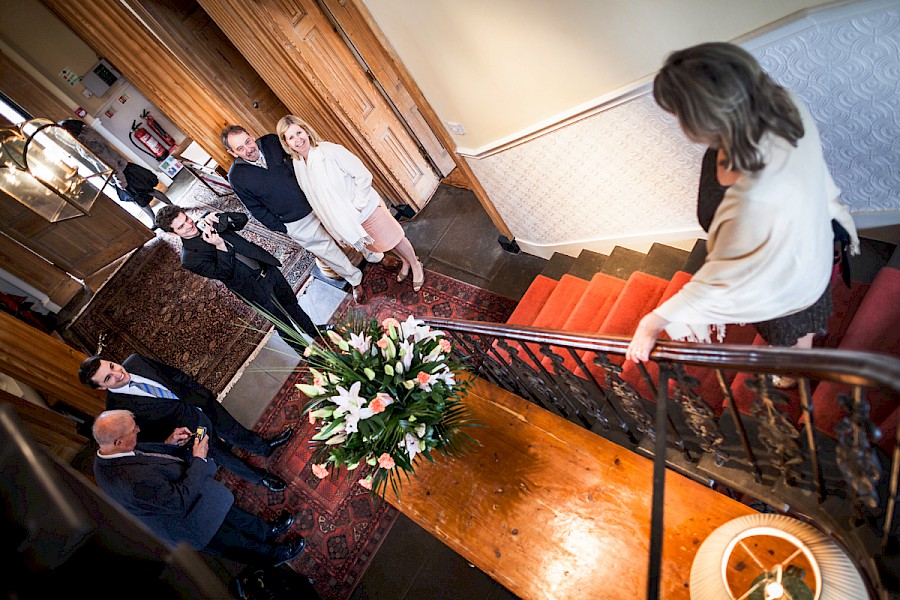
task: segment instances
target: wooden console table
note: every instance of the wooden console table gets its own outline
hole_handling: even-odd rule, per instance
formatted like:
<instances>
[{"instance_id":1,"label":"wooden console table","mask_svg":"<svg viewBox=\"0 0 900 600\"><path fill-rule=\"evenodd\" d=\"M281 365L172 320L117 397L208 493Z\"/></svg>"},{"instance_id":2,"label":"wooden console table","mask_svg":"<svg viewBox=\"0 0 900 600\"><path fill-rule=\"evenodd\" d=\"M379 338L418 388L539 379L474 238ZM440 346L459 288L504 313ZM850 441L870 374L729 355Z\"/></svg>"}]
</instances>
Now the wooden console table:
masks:
<instances>
[{"instance_id":1,"label":"wooden console table","mask_svg":"<svg viewBox=\"0 0 900 600\"><path fill-rule=\"evenodd\" d=\"M474 418L485 426L467 431L484 445L475 453L456 461L438 456L434 465L420 459L416 477L404 483L399 500L389 490L385 498L422 527L524 600L596 598L631 600L644 597L647 583L652 485L652 462L573 424L479 378L467 398ZM690 569L695 554L703 540L721 524L755 512L746 506L671 471L666 474L665 532L661 589L661 598L689 598Z\"/></svg>"}]
</instances>

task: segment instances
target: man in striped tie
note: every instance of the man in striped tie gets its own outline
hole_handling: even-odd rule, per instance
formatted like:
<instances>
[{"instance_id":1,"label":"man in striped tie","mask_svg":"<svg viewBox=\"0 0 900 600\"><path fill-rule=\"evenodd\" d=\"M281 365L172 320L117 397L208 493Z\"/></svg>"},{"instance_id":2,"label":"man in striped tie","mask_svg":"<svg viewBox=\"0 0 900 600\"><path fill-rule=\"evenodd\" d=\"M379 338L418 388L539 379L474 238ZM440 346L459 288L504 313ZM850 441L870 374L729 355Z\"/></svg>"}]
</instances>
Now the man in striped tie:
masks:
<instances>
[{"instance_id":1,"label":"man in striped tie","mask_svg":"<svg viewBox=\"0 0 900 600\"><path fill-rule=\"evenodd\" d=\"M241 425L216 399L212 393L181 370L134 353L120 365L96 355L86 359L79 368L79 379L85 386L107 391L106 410L123 409L132 411L141 430L140 441L185 445L199 426L206 427L210 439L209 454L219 465L252 483L261 484L273 492L283 492L286 486L284 481L266 470L249 465L232 453L231 446L237 446L257 455L267 457L291 438L293 431L289 427L268 441Z\"/></svg>"}]
</instances>

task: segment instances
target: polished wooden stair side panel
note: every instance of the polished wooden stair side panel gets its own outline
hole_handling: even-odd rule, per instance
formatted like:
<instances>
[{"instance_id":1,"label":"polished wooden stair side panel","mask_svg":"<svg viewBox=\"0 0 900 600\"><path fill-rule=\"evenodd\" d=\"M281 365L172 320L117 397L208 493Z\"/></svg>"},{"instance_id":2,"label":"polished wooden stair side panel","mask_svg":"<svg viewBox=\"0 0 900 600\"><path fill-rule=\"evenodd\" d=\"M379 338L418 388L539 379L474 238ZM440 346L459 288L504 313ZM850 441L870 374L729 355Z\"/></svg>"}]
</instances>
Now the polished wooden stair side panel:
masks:
<instances>
[{"instance_id":1,"label":"polished wooden stair side panel","mask_svg":"<svg viewBox=\"0 0 900 600\"><path fill-rule=\"evenodd\" d=\"M484 426L468 431L483 446L466 457L455 459L439 457L434 464L419 460L417 475L403 486L399 499L389 492L386 500L523 600L583 598L630 599L641 596L646 588L652 485L652 462L478 378L466 400L475 419ZM670 471L666 475L665 524L661 598L688 598L691 563L702 541L719 526L731 520L754 512L751 508Z\"/></svg>"}]
</instances>

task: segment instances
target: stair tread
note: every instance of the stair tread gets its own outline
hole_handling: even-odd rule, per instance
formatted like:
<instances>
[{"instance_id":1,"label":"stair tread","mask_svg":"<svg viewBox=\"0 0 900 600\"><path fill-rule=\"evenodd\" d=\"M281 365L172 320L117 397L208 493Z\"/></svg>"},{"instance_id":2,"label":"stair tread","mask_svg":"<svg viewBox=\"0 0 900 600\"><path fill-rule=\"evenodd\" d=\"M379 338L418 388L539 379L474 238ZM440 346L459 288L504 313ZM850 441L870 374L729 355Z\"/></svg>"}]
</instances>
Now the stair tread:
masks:
<instances>
[{"instance_id":1,"label":"stair tread","mask_svg":"<svg viewBox=\"0 0 900 600\"><path fill-rule=\"evenodd\" d=\"M557 252L552 255L541 273L544 276L558 281L563 275L567 273L576 259L573 257Z\"/></svg>"},{"instance_id":2,"label":"stair tread","mask_svg":"<svg viewBox=\"0 0 900 600\"><path fill-rule=\"evenodd\" d=\"M608 259L604 263L601 272L610 275L626 280L635 272L639 270L646 257L644 253L639 252L620 246L616 246L610 254Z\"/></svg>"},{"instance_id":3,"label":"stair tread","mask_svg":"<svg viewBox=\"0 0 900 600\"><path fill-rule=\"evenodd\" d=\"M690 254L688 251L663 244L653 243L640 268L641 271L664 279L670 279L680 270L682 270Z\"/></svg>"},{"instance_id":4,"label":"stair tread","mask_svg":"<svg viewBox=\"0 0 900 600\"><path fill-rule=\"evenodd\" d=\"M557 329L562 327L574 307L589 284L586 280L566 274L562 276L559 282L546 300L541 310L535 317L532 323L534 327L552 328Z\"/></svg>"},{"instance_id":5,"label":"stair tread","mask_svg":"<svg viewBox=\"0 0 900 600\"><path fill-rule=\"evenodd\" d=\"M695 243L689 255L682 268L682 270L692 275L698 271L705 261L707 254L706 240L702 239L698 239Z\"/></svg>"},{"instance_id":6,"label":"stair tread","mask_svg":"<svg viewBox=\"0 0 900 600\"><path fill-rule=\"evenodd\" d=\"M526 291L507 321L508 324L519 325L529 325L531 324L558 283L558 281L539 274Z\"/></svg>"},{"instance_id":7,"label":"stair tread","mask_svg":"<svg viewBox=\"0 0 900 600\"><path fill-rule=\"evenodd\" d=\"M605 262L609 257L603 254L587 250L583 250L575 260L569 270L569 274L590 281L595 274L600 272Z\"/></svg>"}]
</instances>

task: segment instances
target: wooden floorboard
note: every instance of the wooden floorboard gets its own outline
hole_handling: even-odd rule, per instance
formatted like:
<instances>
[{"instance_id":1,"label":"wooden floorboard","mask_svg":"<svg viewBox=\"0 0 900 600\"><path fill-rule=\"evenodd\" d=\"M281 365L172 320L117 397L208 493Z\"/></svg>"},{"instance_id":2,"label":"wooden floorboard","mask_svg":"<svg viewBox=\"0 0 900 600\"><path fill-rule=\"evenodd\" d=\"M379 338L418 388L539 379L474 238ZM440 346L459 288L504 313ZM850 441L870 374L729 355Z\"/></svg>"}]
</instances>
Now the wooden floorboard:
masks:
<instances>
[{"instance_id":1,"label":"wooden floorboard","mask_svg":"<svg viewBox=\"0 0 900 600\"><path fill-rule=\"evenodd\" d=\"M645 597L649 541L652 462L633 453L482 380L477 380L467 399L474 418L485 426L468 431L484 445L475 453L456 461L439 456L434 465L420 459L416 477L404 484L399 500L389 491L386 498L401 511L518 596L527 600L588 598L629 599ZM753 513L752 509L670 471L666 475L665 532L661 598L688 598L691 562L701 543L713 530L732 519Z\"/></svg>"}]
</instances>

